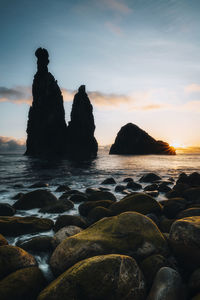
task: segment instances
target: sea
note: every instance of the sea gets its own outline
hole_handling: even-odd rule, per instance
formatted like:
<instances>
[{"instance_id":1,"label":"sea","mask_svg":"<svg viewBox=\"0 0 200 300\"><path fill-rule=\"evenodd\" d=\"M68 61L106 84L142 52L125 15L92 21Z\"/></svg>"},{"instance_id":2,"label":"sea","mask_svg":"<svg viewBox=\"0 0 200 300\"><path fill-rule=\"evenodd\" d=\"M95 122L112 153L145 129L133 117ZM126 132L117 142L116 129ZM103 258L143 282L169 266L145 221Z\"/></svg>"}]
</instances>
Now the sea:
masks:
<instances>
[{"instance_id":1,"label":"sea","mask_svg":"<svg viewBox=\"0 0 200 300\"><path fill-rule=\"evenodd\" d=\"M145 174L149 172L153 172L157 174L164 180L172 177L176 180L180 173L184 172L187 174L194 172L200 172L200 148L181 149L177 151L177 155L172 156L164 155L109 155L109 147L100 147L97 158L89 161L80 162L69 161L65 159L41 159L24 156L22 151L14 152L0 153L0 203L7 203L12 205L17 201L12 199L18 192L26 193L33 190L30 187L33 183L42 182L50 184L47 189L55 194L59 199L62 193L55 191L58 185L66 184L72 189L83 191L89 187L105 187L115 194L118 200L125 196L114 191L115 185L101 185L102 181L108 177L112 177L116 180L117 184L123 184L124 178L129 177L133 178L137 182ZM25 210L17 211L16 216L35 216L49 218L55 221L60 214L41 214L38 209ZM48 263L49 256L45 254L41 254L36 256L39 266L49 280L52 275ZM25 240L33 237L39 234L28 234L16 237L7 237L9 244L16 245L18 240ZM74 215L78 214L78 204L75 204L73 209L62 214L70 214ZM164 194L160 193L156 200L159 201L166 199ZM46 235L53 236L54 232L52 230L48 232L40 233L40 235ZM143 188L146 186L143 183Z\"/></svg>"}]
</instances>

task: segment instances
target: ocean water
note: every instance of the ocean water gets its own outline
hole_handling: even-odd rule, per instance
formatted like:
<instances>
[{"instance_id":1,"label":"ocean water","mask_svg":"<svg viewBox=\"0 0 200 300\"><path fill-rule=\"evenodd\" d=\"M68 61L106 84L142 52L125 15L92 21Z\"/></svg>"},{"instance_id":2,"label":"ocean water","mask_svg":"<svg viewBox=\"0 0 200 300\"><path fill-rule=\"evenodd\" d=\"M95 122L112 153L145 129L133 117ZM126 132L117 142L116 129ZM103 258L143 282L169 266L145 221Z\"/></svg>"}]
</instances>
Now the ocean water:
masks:
<instances>
[{"instance_id":1,"label":"ocean water","mask_svg":"<svg viewBox=\"0 0 200 300\"><path fill-rule=\"evenodd\" d=\"M101 147L97 158L91 161L81 162L71 162L65 159L55 160L44 160L24 156L22 152L10 153L0 153L0 203L5 203L14 204L16 200L12 200L13 196L20 192L25 193L35 189L28 188L33 184L37 182L44 182L49 184L48 189L58 197L63 193L54 192L59 184L67 184L72 189L77 189L84 192L87 187L98 187L100 186L109 188L111 192L115 193L118 200L125 196L114 192L115 186L109 185L104 186L100 183L105 179L111 176L115 179L117 183L122 184L124 178L131 177L137 182L143 174L150 172L155 172L165 180L172 176L175 180L182 171L188 174L195 172L200 172L200 152L198 148L195 152L186 151L177 151L177 156L155 155L132 156L130 155L125 156L117 155L108 155L109 148L105 147ZM49 218L56 220L59 214L45 214L39 213L39 209L25 210L17 211L16 215L21 216L35 216ZM48 277L50 272L48 264L48 255L38 255L36 258L40 267ZM7 237L10 244L15 245L19 239L24 240L32 237L38 234L31 234L15 237ZM73 209L62 214L78 214L78 203ZM164 194L160 193L157 199L159 201L165 199ZM53 235L53 230L42 233L39 235Z\"/></svg>"}]
</instances>

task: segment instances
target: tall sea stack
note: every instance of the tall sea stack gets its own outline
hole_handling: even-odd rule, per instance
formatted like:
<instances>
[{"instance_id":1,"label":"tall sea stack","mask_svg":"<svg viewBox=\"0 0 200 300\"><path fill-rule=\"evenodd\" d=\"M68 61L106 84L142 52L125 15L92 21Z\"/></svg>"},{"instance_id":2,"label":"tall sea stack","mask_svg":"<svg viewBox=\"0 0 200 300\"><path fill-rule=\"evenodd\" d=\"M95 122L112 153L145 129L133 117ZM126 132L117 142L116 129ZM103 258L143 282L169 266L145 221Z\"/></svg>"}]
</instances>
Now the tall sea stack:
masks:
<instances>
[{"instance_id":1,"label":"tall sea stack","mask_svg":"<svg viewBox=\"0 0 200 300\"><path fill-rule=\"evenodd\" d=\"M91 103L85 90L85 85L81 85L78 90L78 93L74 97L71 114L71 120L68 126L68 147L69 145L68 153L71 158L84 159L95 157L97 154L98 149L98 145L96 140L94 136L95 127L93 113L93 108Z\"/></svg>"},{"instance_id":2,"label":"tall sea stack","mask_svg":"<svg viewBox=\"0 0 200 300\"><path fill-rule=\"evenodd\" d=\"M66 136L67 132L63 102L61 91L57 83L52 74L48 71L49 55L47 50L42 48L38 48L35 53L37 60L37 73L35 74L32 87L33 101L29 111L27 130L27 140L26 144L27 146L26 155L41 156L53 155L58 156L66 153L67 138Z\"/></svg>"}]
</instances>

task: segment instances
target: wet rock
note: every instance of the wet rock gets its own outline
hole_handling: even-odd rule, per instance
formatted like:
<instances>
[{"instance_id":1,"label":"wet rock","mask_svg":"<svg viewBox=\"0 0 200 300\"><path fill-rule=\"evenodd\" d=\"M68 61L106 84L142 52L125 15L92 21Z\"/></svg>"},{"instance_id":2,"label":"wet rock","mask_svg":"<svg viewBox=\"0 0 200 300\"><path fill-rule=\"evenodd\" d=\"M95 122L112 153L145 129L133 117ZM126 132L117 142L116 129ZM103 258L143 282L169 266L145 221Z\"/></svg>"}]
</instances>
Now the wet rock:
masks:
<instances>
[{"instance_id":1,"label":"wet rock","mask_svg":"<svg viewBox=\"0 0 200 300\"><path fill-rule=\"evenodd\" d=\"M128 177L124 179L123 182L133 182L133 179L129 177Z\"/></svg>"},{"instance_id":2,"label":"wet rock","mask_svg":"<svg viewBox=\"0 0 200 300\"><path fill-rule=\"evenodd\" d=\"M24 210L26 209L41 208L46 206L55 204L57 202L57 198L50 192L46 190L37 190L24 194L14 205L13 204L14 208Z\"/></svg>"},{"instance_id":3,"label":"wet rock","mask_svg":"<svg viewBox=\"0 0 200 300\"><path fill-rule=\"evenodd\" d=\"M113 203L110 207L111 211L115 214L118 214L127 211L134 211L138 212L142 214L154 213L159 214L161 213L161 206L155 199L150 196L143 193L138 193L134 195L128 195L126 196L118 202Z\"/></svg>"},{"instance_id":4,"label":"wet rock","mask_svg":"<svg viewBox=\"0 0 200 300\"><path fill-rule=\"evenodd\" d=\"M174 253L179 261L184 263L185 267L192 269L200 267L200 217L196 216L192 217L189 217L175 221L172 226L170 232L170 244L172 248Z\"/></svg>"},{"instance_id":5,"label":"wet rock","mask_svg":"<svg viewBox=\"0 0 200 300\"><path fill-rule=\"evenodd\" d=\"M37 263L34 257L24 250L15 246L5 245L0 247L0 279L1 279L13 272L14 272L19 269L32 266L36 266L38 264Z\"/></svg>"},{"instance_id":6,"label":"wet rock","mask_svg":"<svg viewBox=\"0 0 200 300\"><path fill-rule=\"evenodd\" d=\"M5 237L1 234L0 235L0 246L7 245L8 245L8 242Z\"/></svg>"},{"instance_id":7,"label":"wet rock","mask_svg":"<svg viewBox=\"0 0 200 300\"><path fill-rule=\"evenodd\" d=\"M188 184L188 177L186 173L182 172L183 173L179 174L179 176L176 182L177 184L181 183L186 184Z\"/></svg>"},{"instance_id":8,"label":"wet rock","mask_svg":"<svg viewBox=\"0 0 200 300\"><path fill-rule=\"evenodd\" d=\"M160 193L156 190L154 191L146 191L145 194L146 194L153 197L157 197L159 194Z\"/></svg>"},{"instance_id":9,"label":"wet rock","mask_svg":"<svg viewBox=\"0 0 200 300\"><path fill-rule=\"evenodd\" d=\"M200 173L194 172L188 176L188 183L191 184L189 185L194 187L196 186L200 186Z\"/></svg>"},{"instance_id":10,"label":"wet rock","mask_svg":"<svg viewBox=\"0 0 200 300\"><path fill-rule=\"evenodd\" d=\"M62 228L58 231L56 233L52 239L51 242L52 246L54 249L64 240L68 237L72 236L82 231L83 229L77 226L71 225L70 226L66 226Z\"/></svg>"},{"instance_id":11,"label":"wet rock","mask_svg":"<svg viewBox=\"0 0 200 300\"><path fill-rule=\"evenodd\" d=\"M41 208L39 211L43 213L61 213L67 211L68 211L74 208L74 203L72 201L68 200L58 200L57 202L52 205Z\"/></svg>"},{"instance_id":12,"label":"wet rock","mask_svg":"<svg viewBox=\"0 0 200 300\"><path fill-rule=\"evenodd\" d=\"M87 188L85 192L88 194L91 194L96 192L100 192L100 189L98 188Z\"/></svg>"},{"instance_id":13,"label":"wet rock","mask_svg":"<svg viewBox=\"0 0 200 300\"><path fill-rule=\"evenodd\" d=\"M14 215L16 210L10 205L6 203L0 203L0 216L12 216Z\"/></svg>"},{"instance_id":14,"label":"wet rock","mask_svg":"<svg viewBox=\"0 0 200 300\"><path fill-rule=\"evenodd\" d=\"M149 183L154 182L162 179L161 178L161 177L154 173L148 173L144 175L140 178L140 180L138 181L147 183L151 182Z\"/></svg>"},{"instance_id":15,"label":"wet rock","mask_svg":"<svg viewBox=\"0 0 200 300\"><path fill-rule=\"evenodd\" d=\"M70 190L69 186L65 185L60 185L56 188L55 192L63 192L70 191Z\"/></svg>"},{"instance_id":16,"label":"wet rock","mask_svg":"<svg viewBox=\"0 0 200 300\"><path fill-rule=\"evenodd\" d=\"M84 194L82 194L78 193L80 194L75 194L69 197L71 198L69 198L72 202L77 203L84 202L88 200L88 197Z\"/></svg>"},{"instance_id":17,"label":"wet rock","mask_svg":"<svg viewBox=\"0 0 200 300\"><path fill-rule=\"evenodd\" d=\"M191 294L193 295L199 292L200 294L200 268L199 268L195 270L191 275L189 279L189 289Z\"/></svg>"},{"instance_id":18,"label":"wet rock","mask_svg":"<svg viewBox=\"0 0 200 300\"><path fill-rule=\"evenodd\" d=\"M196 187L198 188L192 188L188 189L183 192L183 197L186 198L187 201L191 203L193 203L200 204L200 187Z\"/></svg>"},{"instance_id":19,"label":"wet rock","mask_svg":"<svg viewBox=\"0 0 200 300\"><path fill-rule=\"evenodd\" d=\"M171 198L170 200L164 201L163 208L163 212L166 217L171 219L175 218L178 213L186 208L187 204L187 201L183 198Z\"/></svg>"},{"instance_id":20,"label":"wet rock","mask_svg":"<svg viewBox=\"0 0 200 300\"><path fill-rule=\"evenodd\" d=\"M148 287L152 287L151 286L156 275L159 270L163 267L168 266L168 264L167 260L164 256L157 254L153 255L152 255L143 260L141 264L140 263L140 267L145 277Z\"/></svg>"},{"instance_id":21,"label":"wet rock","mask_svg":"<svg viewBox=\"0 0 200 300\"><path fill-rule=\"evenodd\" d=\"M98 145L96 140L94 136L95 127L93 113L93 108L91 103L85 90L85 84L79 87L78 93L74 97L71 114L71 120L68 126L68 152L69 156L75 159L85 159L93 157L96 157L98 149Z\"/></svg>"},{"instance_id":22,"label":"wet rock","mask_svg":"<svg viewBox=\"0 0 200 300\"><path fill-rule=\"evenodd\" d=\"M93 223L96 222L105 217L108 217L112 216L112 211L109 209L104 207L98 206L96 207L89 211L89 212L87 216L88 220Z\"/></svg>"},{"instance_id":23,"label":"wet rock","mask_svg":"<svg viewBox=\"0 0 200 300\"><path fill-rule=\"evenodd\" d=\"M106 179L100 184L116 184L116 182L114 178L112 177Z\"/></svg>"},{"instance_id":24,"label":"wet rock","mask_svg":"<svg viewBox=\"0 0 200 300\"><path fill-rule=\"evenodd\" d=\"M27 251L36 252L50 252L52 249L52 237L48 236L38 236L31 238L27 240L22 240L24 241L19 240L17 243L17 246Z\"/></svg>"},{"instance_id":25,"label":"wet rock","mask_svg":"<svg viewBox=\"0 0 200 300\"><path fill-rule=\"evenodd\" d=\"M115 188L115 192L121 192L126 189L126 187L122 185L117 185Z\"/></svg>"},{"instance_id":26,"label":"wet rock","mask_svg":"<svg viewBox=\"0 0 200 300\"><path fill-rule=\"evenodd\" d=\"M173 269L168 267L163 267L157 272L153 285L149 294L147 298L147 300L172 300L185 299L184 291L183 289L182 280L179 273Z\"/></svg>"},{"instance_id":27,"label":"wet rock","mask_svg":"<svg viewBox=\"0 0 200 300\"><path fill-rule=\"evenodd\" d=\"M146 154L176 154L175 150L172 146L171 148L168 143L161 141L157 141L146 133L146 132L134 124L130 123L128 123L120 129L115 140L114 144L111 146L109 154L118 154L122 155L131 154L137 155Z\"/></svg>"},{"instance_id":28,"label":"wet rock","mask_svg":"<svg viewBox=\"0 0 200 300\"><path fill-rule=\"evenodd\" d=\"M164 183L164 182L160 184L158 188L158 191L162 193L167 193L171 191L171 188L166 184L168 183Z\"/></svg>"},{"instance_id":29,"label":"wet rock","mask_svg":"<svg viewBox=\"0 0 200 300\"><path fill-rule=\"evenodd\" d=\"M53 226L53 221L49 219L33 217L18 217L12 216L14 217L9 217L3 216L5 217L0 217L0 232L5 235L8 236L13 236L30 233L34 233L46 231L50 230Z\"/></svg>"},{"instance_id":30,"label":"wet rock","mask_svg":"<svg viewBox=\"0 0 200 300\"><path fill-rule=\"evenodd\" d=\"M25 193L17 193L16 195L12 197L13 200L17 200L21 198L24 194Z\"/></svg>"},{"instance_id":31,"label":"wet rock","mask_svg":"<svg viewBox=\"0 0 200 300\"><path fill-rule=\"evenodd\" d=\"M172 225L175 221L175 219L169 219L164 216L161 216L160 221L159 227L162 232L165 233L169 233Z\"/></svg>"},{"instance_id":32,"label":"wet rock","mask_svg":"<svg viewBox=\"0 0 200 300\"><path fill-rule=\"evenodd\" d=\"M154 191L158 189L158 184L154 184L156 183L149 185L147 185L144 189L144 191Z\"/></svg>"},{"instance_id":33,"label":"wet rock","mask_svg":"<svg viewBox=\"0 0 200 300\"><path fill-rule=\"evenodd\" d=\"M199 208L193 207L195 208L189 208L182 211L178 213L179 214L175 217L178 219L181 219L182 218L196 216L200 216L200 206Z\"/></svg>"},{"instance_id":34,"label":"wet rock","mask_svg":"<svg viewBox=\"0 0 200 300\"><path fill-rule=\"evenodd\" d=\"M99 192L94 192L90 194L89 193L88 200L89 201L94 201L107 200L116 201L116 199L115 195L110 192L106 191L101 191Z\"/></svg>"},{"instance_id":35,"label":"wet rock","mask_svg":"<svg viewBox=\"0 0 200 300\"><path fill-rule=\"evenodd\" d=\"M1 299L4 300L20 300L18 299L23 300L29 299L30 300L35 300L38 295L45 286L46 285L46 281L41 271L38 267L30 267L28 268L24 268L12 273L0 281L0 291Z\"/></svg>"},{"instance_id":36,"label":"wet rock","mask_svg":"<svg viewBox=\"0 0 200 300\"><path fill-rule=\"evenodd\" d=\"M59 200L64 200L68 199L71 195L78 194L84 194L82 193L77 190L70 190L68 191L63 193L59 198Z\"/></svg>"},{"instance_id":37,"label":"wet rock","mask_svg":"<svg viewBox=\"0 0 200 300\"><path fill-rule=\"evenodd\" d=\"M182 192L179 192L172 189L171 191L167 192L165 196L169 199L173 198L177 198L182 197Z\"/></svg>"},{"instance_id":38,"label":"wet rock","mask_svg":"<svg viewBox=\"0 0 200 300\"><path fill-rule=\"evenodd\" d=\"M137 259L141 259L157 253L164 255L168 254L168 248L166 240L155 224L148 218L143 215L133 212L126 212L114 217L104 218L94 224L76 235L68 238L58 245L58 246L53 253L50 260L50 264L54 274L58 275L64 272L68 268L80 261L86 258L98 255L114 253L118 253L135 257Z\"/></svg>"},{"instance_id":39,"label":"wet rock","mask_svg":"<svg viewBox=\"0 0 200 300\"><path fill-rule=\"evenodd\" d=\"M142 185L133 181L129 181L131 182L128 182L126 188L136 191L137 190L142 189Z\"/></svg>"},{"instance_id":40,"label":"wet rock","mask_svg":"<svg viewBox=\"0 0 200 300\"><path fill-rule=\"evenodd\" d=\"M31 188L40 188L47 187L50 185L48 183L42 182L39 182L35 183L28 187Z\"/></svg>"},{"instance_id":41,"label":"wet rock","mask_svg":"<svg viewBox=\"0 0 200 300\"><path fill-rule=\"evenodd\" d=\"M66 154L67 132L62 94L57 82L48 70L49 56L47 50L42 48L38 48L35 53L37 60L38 69L36 74L35 74L32 88L33 98L32 106L30 107L28 119L27 130L26 155L37 156L58 156Z\"/></svg>"},{"instance_id":42,"label":"wet rock","mask_svg":"<svg viewBox=\"0 0 200 300\"><path fill-rule=\"evenodd\" d=\"M88 213L94 208L98 206L104 207L106 208L110 207L113 203L113 201L109 200L102 200L98 201L88 201L81 204L80 204L78 209L80 214L81 215L85 217L87 217Z\"/></svg>"},{"instance_id":43,"label":"wet rock","mask_svg":"<svg viewBox=\"0 0 200 300\"><path fill-rule=\"evenodd\" d=\"M147 214L145 215L152 220L158 227L160 222L160 221L158 217L154 214L152 213Z\"/></svg>"},{"instance_id":44,"label":"wet rock","mask_svg":"<svg viewBox=\"0 0 200 300\"><path fill-rule=\"evenodd\" d=\"M145 300L145 284L143 276L135 260L130 257L122 255L103 255L86 259L78 263L64 273L53 282L39 295L38 300L53 299L84 299L92 300L109 299L113 300L116 299L126 299Z\"/></svg>"},{"instance_id":45,"label":"wet rock","mask_svg":"<svg viewBox=\"0 0 200 300\"><path fill-rule=\"evenodd\" d=\"M84 228L88 225L87 224L83 218L79 216L69 215L62 215L57 218L54 228L56 232L57 231L63 227L71 225L77 226L83 228Z\"/></svg>"}]
</instances>

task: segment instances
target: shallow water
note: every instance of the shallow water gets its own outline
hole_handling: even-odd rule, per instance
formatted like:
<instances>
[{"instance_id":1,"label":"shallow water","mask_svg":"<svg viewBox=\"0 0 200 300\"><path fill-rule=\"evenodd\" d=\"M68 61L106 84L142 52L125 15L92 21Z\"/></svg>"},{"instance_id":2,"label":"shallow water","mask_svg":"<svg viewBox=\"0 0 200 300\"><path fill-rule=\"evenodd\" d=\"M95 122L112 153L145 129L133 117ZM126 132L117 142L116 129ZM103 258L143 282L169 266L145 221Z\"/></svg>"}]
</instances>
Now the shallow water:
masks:
<instances>
[{"instance_id":1,"label":"shallow water","mask_svg":"<svg viewBox=\"0 0 200 300\"><path fill-rule=\"evenodd\" d=\"M44 160L29 158L20 153L0 153L0 202L8 203L12 205L16 202L11 198L19 192L27 192L33 190L28 187L39 181L49 183L48 189L54 193L58 198L62 193L55 192L56 187L61 184L67 184L72 189L77 189L84 192L87 187L99 187L102 181L106 178L111 176L114 177L117 183L121 183L125 177L132 177L136 182L144 174L150 172L155 172L165 180L172 176L175 180L182 171L188 174L196 171L200 172L200 153L186 153L180 152L175 156L156 155L132 156L108 155L108 148L100 148L98 157L91 161L81 162L71 162L65 159L55 160ZM27 216L31 215L54 219L55 221L59 214L48 214L38 213L39 209L33 209L24 211L17 211L17 216ZM47 275L49 272L47 261L47 255L36 257L40 267ZM24 240L39 234L28 234L18 237L8 237L9 243L15 245L19 239ZM78 214L78 203L75 208L63 214ZM40 234L47 235L53 235L53 231L41 233ZM164 194L161 193L157 199L160 200L164 199ZM119 193L115 194L119 200L124 196ZM107 186L113 193L115 186Z\"/></svg>"}]
</instances>

